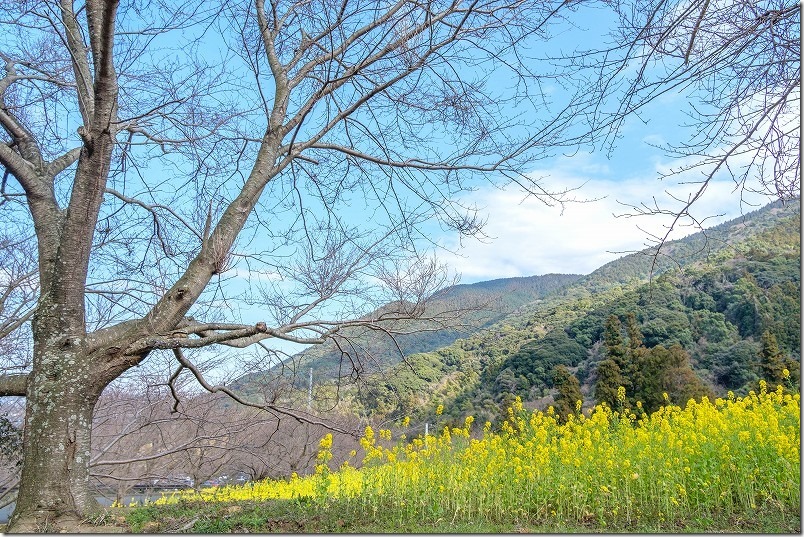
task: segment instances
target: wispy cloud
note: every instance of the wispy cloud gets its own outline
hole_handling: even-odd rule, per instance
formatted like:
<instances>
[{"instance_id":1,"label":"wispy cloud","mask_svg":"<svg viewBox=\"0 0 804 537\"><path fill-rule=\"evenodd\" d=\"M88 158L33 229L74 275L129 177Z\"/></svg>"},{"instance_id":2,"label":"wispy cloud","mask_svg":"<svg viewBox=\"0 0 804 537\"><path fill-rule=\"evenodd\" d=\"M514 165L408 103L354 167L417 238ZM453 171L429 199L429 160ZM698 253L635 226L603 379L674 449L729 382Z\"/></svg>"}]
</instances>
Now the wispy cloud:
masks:
<instances>
[{"instance_id":1,"label":"wispy cloud","mask_svg":"<svg viewBox=\"0 0 804 537\"><path fill-rule=\"evenodd\" d=\"M445 246L456 250L459 255L444 254L440 257L461 274L464 283L498 278L553 273L589 273L600 266L629 252L640 250L651 245L650 235L664 236L672 219L666 215L632 217L624 216L634 212L627 206L658 203L663 208L678 207L699 185L658 181L655 175L612 180L608 168L596 165L586 157L567 159L552 169L538 171L534 175L546 177L545 184L555 190L583 185L576 197L597 200L586 203L570 203L562 207L549 207L534 199L523 199L523 194L512 189L503 191L489 188L474 193L471 200L483 208L489 219L485 232L491 237L488 241L466 240L461 248L454 239L445 241ZM756 196L748 199L737 190L731 180L718 180L710 184L705 195L693 206L693 214L708 227L732 219L772 201L766 197ZM678 239L698 231L687 219L670 235L670 239ZM656 171L664 166L657 162Z\"/></svg>"}]
</instances>

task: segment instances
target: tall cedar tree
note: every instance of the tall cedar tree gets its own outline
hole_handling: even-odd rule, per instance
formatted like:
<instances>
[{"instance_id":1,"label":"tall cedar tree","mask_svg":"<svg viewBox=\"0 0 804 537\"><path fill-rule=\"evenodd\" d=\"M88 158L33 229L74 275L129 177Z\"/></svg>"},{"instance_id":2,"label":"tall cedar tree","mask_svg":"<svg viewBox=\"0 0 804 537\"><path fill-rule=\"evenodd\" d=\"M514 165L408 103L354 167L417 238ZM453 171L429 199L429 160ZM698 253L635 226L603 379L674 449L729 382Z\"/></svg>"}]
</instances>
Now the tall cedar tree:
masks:
<instances>
[{"instance_id":1,"label":"tall cedar tree","mask_svg":"<svg viewBox=\"0 0 804 537\"><path fill-rule=\"evenodd\" d=\"M615 361L609 358L600 362L597 369L597 378L594 395L595 399L598 404L605 403L615 409L617 402L617 391L619 387L624 385L624 380L619 367Z\"/></svg>"},{"instance_id":2,"label":"tall cedar tree","mask_svg":"<svg viewBox=\"0 0 804 537\"><path fill-rule=\"evenodd\" d=\"M618 386L623 385L627 391L629 405L633 407L640 401L645 411L650 412L657 410L665 402L664 393L671 403L683 405L691 398L697 399L705 395L712 396L712 390L697 377L691 367L689 354L679 345L675 344L669 348L659 345L649 349L643 345L643 337L635 314L629 313L626 318L627 345L623 340L621 320L615 315L610 315L606 322L604 333L604 345L608 359L600 363L595 393L598 403L605 401L613 407L616 401L616 391Z\"/></svg>"},{"instance_id":3,"label":"tall cedar tree","mask_svg":"<svg viewBox=\"0 0 804 537\"><path fill-rule=\"evenodd\" d=\"M614 361L622 371L627 370L627 348L624 341L622 333L623 329L622 324L618 316L612 314L607 319L604 329L603 340L606 356Z\"/></svg>"},{"instance_id":4,"label":"tall cedar tree","mask_svg":"<svg viewBox=\"0 0 804 537\"><path fill-rule=\"evenodd\" d=\"M789 368L786 368L786 363L783 354L779 348L776 336L766 329L761 336L761 349L759 353L759 377L768 383L769 389L773 389L785 379L784 370L788 369L788 376L790 373Z\"/></svg>"},{"instance_id":5,"label":"tall cedar tree","mask_svg":"<svg viewBox=\"0 0 804 537\"><path fill-rule=\"evenodd\" d=\"M582 402L583 398L580 388L580 384L577 378L570 372L566 366L560 365L553 369L553 378L554 386L558 391L553 405L560 422L565 422L568 415L576 413L576 406L578 401Z\"/></svg>"}]
</instances>

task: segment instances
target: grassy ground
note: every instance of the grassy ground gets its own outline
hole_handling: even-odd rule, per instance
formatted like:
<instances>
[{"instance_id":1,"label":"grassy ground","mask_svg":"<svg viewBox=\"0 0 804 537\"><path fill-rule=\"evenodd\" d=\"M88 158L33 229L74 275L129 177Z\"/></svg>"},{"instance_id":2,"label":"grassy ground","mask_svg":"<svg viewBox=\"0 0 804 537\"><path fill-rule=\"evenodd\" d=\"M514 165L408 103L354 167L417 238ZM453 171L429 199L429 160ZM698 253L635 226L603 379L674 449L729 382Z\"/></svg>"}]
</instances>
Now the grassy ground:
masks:
<instances>
[{"instance_id":1,"label":"grassy ground","mask_svg":"<svg viewBox=\"0 0 804 537\"><path fill-rule=\"evenodd\" d=\"M134 533L413 533L699 533L801 533L801 512L785 512L772 505L765 505L751 512L726 514L704 512L678 519L662 521L643 520L617 525L600 525L593 515L581 523L566 523L557 519L522 518L492 521L486 520L475 521L463 519L458 512L453 519L422 520L406 519L392 506L378 509L374 518L350 516L336 501L324 507L318 504L283 500L256 502L214 503L184 502L178 505L152 506L128 510L125 519L127 530Z\"/></svg>"}]
</instances>

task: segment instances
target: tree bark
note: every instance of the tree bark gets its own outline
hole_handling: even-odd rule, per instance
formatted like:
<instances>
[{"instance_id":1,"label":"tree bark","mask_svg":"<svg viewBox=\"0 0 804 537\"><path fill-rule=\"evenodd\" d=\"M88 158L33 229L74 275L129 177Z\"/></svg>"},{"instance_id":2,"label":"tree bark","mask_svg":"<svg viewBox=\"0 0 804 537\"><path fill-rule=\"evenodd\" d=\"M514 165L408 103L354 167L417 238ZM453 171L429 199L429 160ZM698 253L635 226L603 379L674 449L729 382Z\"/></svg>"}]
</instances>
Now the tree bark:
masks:
<instances>
[{"instance_id":1,"label":"tree bark","mask_svg":"<svg viewBox=\"0 0 804 537\"><path fill-rule=\"evenodd\" d=\"M89 459L93 410L102 389L92 380L87 360L80 347L74 347L68 343L61 349L54 345L40 346L35 350L35 364L29 380L23 448L24 465L21 478L17 504L8 527L9 532L44 532L75 531L75 525L98 505L89 488Z\"/></svg>"},{"instance_id":2,"label":"tree bark","mask_svg":"<svg viewBox=\"0 0 804 537\"><path fill-rule=\"evenodd\" d=\"M22 181L36 228L39 251L40 300L32 320L33 362L26 386L27 403L23 443L23 466L16 507L7 529L14 532L74 532L84 516L98 506L89 488L89 467L93 410L102 390L115 376L102 375L97 366L106 356L99 358L86 329L85 293L90 253L99 212L108 178L115 137L118 87L113 59L115 23L118 2L90 0L85 5L91 64L84 41L80 38L72 2L61 0L60 7L78 87L79 107L84 121L80 131L82 142L73 183L69 203L64 211L58 207L53 186L54 179L41 164ZM116 367L115 372L120 375L127 367ZM35 153L37 163L42 162L41 154Z\"/></svg>"}]
</instances>

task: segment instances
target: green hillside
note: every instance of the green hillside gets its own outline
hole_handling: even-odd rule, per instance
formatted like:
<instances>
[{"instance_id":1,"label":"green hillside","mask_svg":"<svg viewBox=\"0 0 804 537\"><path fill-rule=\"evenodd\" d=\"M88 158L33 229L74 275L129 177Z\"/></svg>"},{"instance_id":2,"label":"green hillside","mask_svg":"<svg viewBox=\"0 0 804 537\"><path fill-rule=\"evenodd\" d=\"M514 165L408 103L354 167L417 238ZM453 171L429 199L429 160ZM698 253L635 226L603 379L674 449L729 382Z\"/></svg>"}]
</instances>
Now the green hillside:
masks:
<instances>
[{"instance_id":1,"label":"green hillside","mask_svg":"<svg viewBox=\"0 0 804 537\"><path fill-rule=\"evenodd\" d=\"M435 311L465 310L464 314L455 320L453 325L445 328L429 321L407 321L396 328L402 333L392 338L379 336L376 331L356 328L345 329L341 341L349 340L349 347L342 343L340 350L334 343L310 347L292 359L292 368L287 365L275 367L291 375L297 371L307 372L312 367L318 380L330 380L342 375L349 375L356 366L359 374L382 371L399 363L403 356L430 351L449 345L458 339L490 325L523 306L548 295L578 280L582 275L549 274L538 276L499 279L471 284L462 284L448 287L429 300L424 317ZM235 387L248 391L256 391L249 387L267 377L273 377L275 372L248 374L237 381ZM305 383L308 378L304 375L295 375L298 383ZM343 356L342 349L351 353L350 357Z\"/></svg>"},{"instance_id":2,"label":"green hillside","mask_svg":"<svg viewBox=\"0 0 804 537\"><path fill-rule=\"evenodd\" d=\"M579 381L585 405L594 404L599 364L610 357L603 339L607 321L614 315L620 324L619 333L628 352L623 354L623 369L632 369L629 387L636 393L683 398L694 388L701 394L721 394L728 390L746 392L763 372L758 355L763 351L763 334L773 334L783 363L794 370L800 359L800 217L798 205L774 204L741 218L668 244L654 266L654 252L648 250L620 258L546 297L530 303L487 328L435 351L410 355L404 363L362 383L354 401L363 411L389 417L409 415L425 420L440 405L457 422L467 415L494 420L516 394L532 406L560 405L562 397L555 380L555 367L562 366ZM627 328L629 314L633 316L630 338Z\"/></svg>"}]
</instances>

